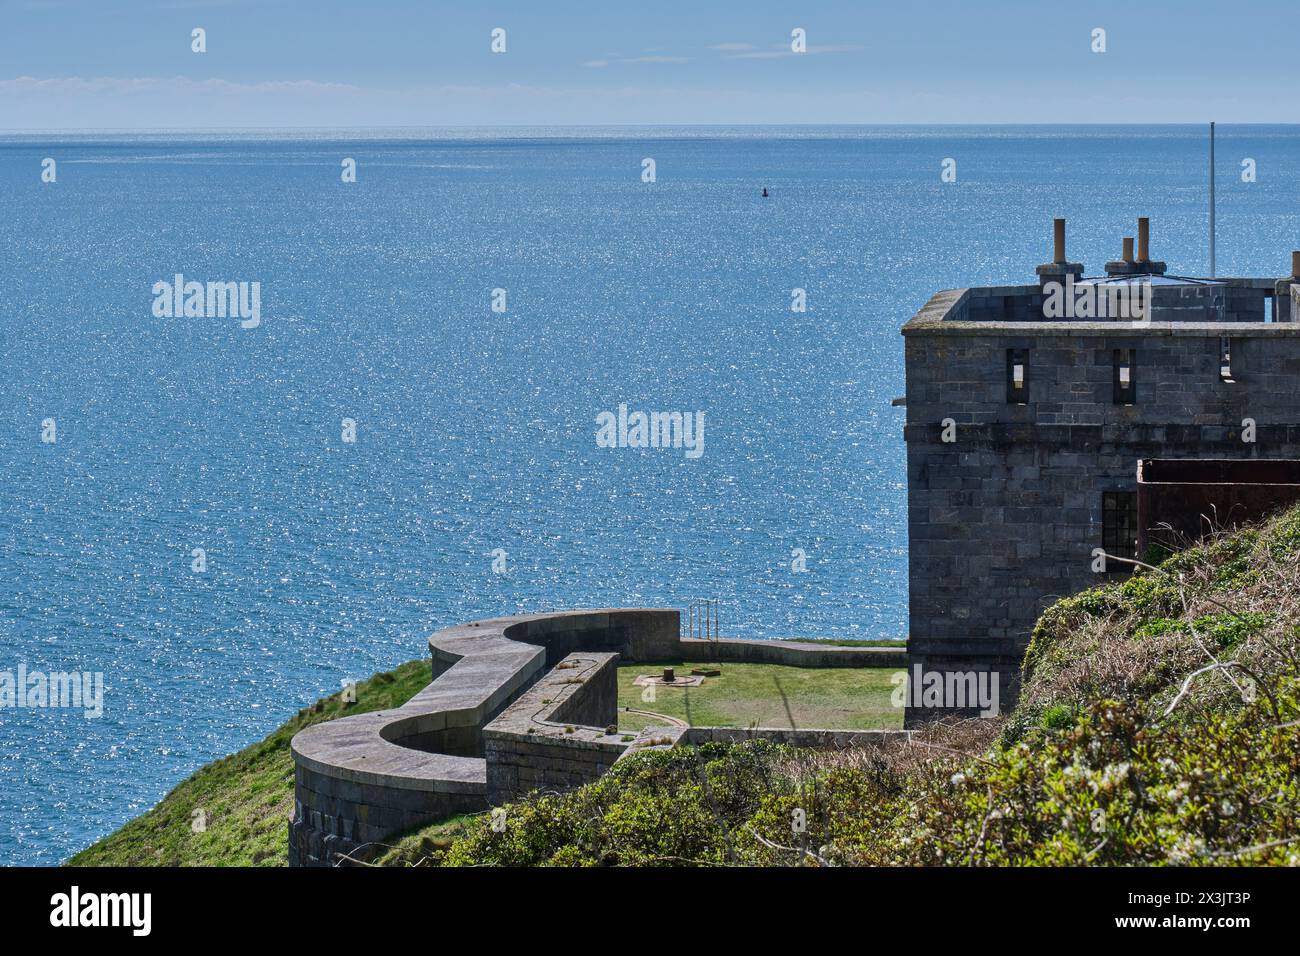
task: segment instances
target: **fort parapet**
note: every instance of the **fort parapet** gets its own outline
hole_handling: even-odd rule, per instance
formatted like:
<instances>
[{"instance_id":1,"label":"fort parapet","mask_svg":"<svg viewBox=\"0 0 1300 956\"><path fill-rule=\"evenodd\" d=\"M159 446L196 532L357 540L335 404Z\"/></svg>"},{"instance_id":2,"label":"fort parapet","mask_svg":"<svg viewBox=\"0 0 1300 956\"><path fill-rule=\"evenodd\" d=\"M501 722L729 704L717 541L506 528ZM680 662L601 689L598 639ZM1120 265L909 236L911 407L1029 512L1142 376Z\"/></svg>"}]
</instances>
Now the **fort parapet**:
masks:
<instances>
[{"instance_id":1,"label":"fort parapet","mask_svg":"<svg viewBox=\"0 0 1300 956\"><path fill-rule=\"evenodd\" d=\"M395 833L461 813L478 812L534 789L566 789L596 780L616 761L638 751L713 740L763 738L809 746L838 747L875 745L907 735L901 731L843 731L810 729L649 727L637 733L606 732L617 723L616 662L685 660L754 661L802 666L902 667L905 652L897 648L831 646L793 641L695 640L681 637L679 611L654 609L598 609L503 617L444 628L427 639L432 660L431 683L400 708L351 716L306 727L290 741L295 767L295 804L288 830L290 866L323 866L370 859Z\"/></svg>"}]
</instances>

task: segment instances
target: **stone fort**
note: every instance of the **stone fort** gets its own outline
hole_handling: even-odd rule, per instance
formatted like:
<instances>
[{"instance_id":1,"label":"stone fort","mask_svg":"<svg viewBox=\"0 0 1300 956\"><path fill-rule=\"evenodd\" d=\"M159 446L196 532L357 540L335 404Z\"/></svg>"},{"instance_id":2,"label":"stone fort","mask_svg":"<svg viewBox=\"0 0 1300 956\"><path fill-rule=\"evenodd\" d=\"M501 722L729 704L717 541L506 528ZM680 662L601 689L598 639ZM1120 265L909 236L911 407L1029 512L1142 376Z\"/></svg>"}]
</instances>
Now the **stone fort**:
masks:
<instances>
[{"instance_id":1,"label":"stone fort","mask_svg":"<svg viewBox=\"0 0 1300 956\"><path fill-rule=\"evenodd\" d=\"M1020 664L1038 615L1055 600L1132 570L1140 546L1195 537L1207 530L1255 519L1300 496L1300 316L1300 253L1293 253L1290 277L1201 279L1173 276L1149 255L1149 221L1139 219L1137 252L1130 237L1102 277L1083 278L1084 267L1065 256L1065 220L1055 221L1054 260L1038 267L1034 284L941 290L904 326L909 549L909 670L998 673L1003 710L1017 698ZM1147 300L1144 313L1095 307L1141 286ZM908 708L909 727L934 715L938 707ZM1062 289L1068 306L1077 294L1082 308L1059 314Z\"/></svg>"},{"instance_id":2,"label":"stone fort","mask_svg":"<svg viewBox=\"0 0 1300 956\"><path fill-rule=\"evenodd\" d=\"M907 667L910 673L973 674L988 684L996 674L1002 710L1013 705L1030 630L1052 601L1129 571L1147 546L1178 543L1300 499L1300 255L1294 253L1290 277L1201 279L1172 276L1148 255L1149 223L1139 219L1137 251L1125 238L1122 256L1091 280L1065 256L1065 222L1056 220L1054 261L1038 267L1035 284L939 291L902 329L905 341L910 611L908 649L685 637L676 610L615 608L525 615L472 622L439 630L428 639L432 681L404 706L311 725L294 736L295 806L288 830L290 866L323 866L365 861L396 834L431 821L501 805L535 789L568 789L596 780L618 761L643 750L758 737L805 747L874 747L910 738L912 730L864 731L750 727L652 726L631 734L618 731L617 662L685 660L747 661L806 667ZM909 699L906 725L979 708Z\"/></svg>"}]
</instances>

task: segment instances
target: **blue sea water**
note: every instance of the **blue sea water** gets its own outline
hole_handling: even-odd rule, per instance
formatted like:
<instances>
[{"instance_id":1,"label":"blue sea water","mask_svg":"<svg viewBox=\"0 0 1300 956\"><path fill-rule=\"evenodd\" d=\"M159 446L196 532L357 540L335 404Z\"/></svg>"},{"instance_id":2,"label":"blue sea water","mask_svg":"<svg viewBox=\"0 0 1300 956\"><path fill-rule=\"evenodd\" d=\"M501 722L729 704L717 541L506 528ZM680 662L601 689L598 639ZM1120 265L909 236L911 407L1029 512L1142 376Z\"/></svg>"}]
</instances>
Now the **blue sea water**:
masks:
<instances>
[{"instance_id":1,"label":"blue sea water","mask_svg":"<svg viewBox=\"0 0 1300 956\"><path fill-rule=\"evenodd\" d=\"M422 655L432 629L477 617L578 606L682 606L699 597L719 598L724 636L906 636L906 520L902 414L902 324L937 288L1028 280L1049 255L1052 216L1069 217L1069 255L1097 273L1141 214L1153 217L1153 254L1181 275L1207 272L1205 129L1185 127L848 128L524 130L0 136L0 669L103 671L106 712L96 721L70 711L0 709L0 863L55 864L149 807L198 766L259 739L306 703L370 673ZM1280 276L1300 241L1300 127L1220 127L1218 272ZM705 452L597 448L595 416L623 403L634 409L705 412ZM155 318L152 285L179 272L189 279L261 282L261 326L246 330L233 318ZM342 158L357 159L357 183L340 182ZM57 160L57 184L41 184L43 158ZM807 289L807 312L790 311L793 288ZM341 441L342 418L357 422L356 444ZM1256 160L1257 182L1240 181L1243 158ZM807 552L807 574L791 573L793 550ZM489 308L494 288L506 289L507 313ZM206 549L207 571L191 571L192 549ZM57 443L40 441L44 419L56 420ZM956 159L957 182L940 182L946 158ZM492 573L493 550L505 550L507 574ZM656 182L641 182L645 157L655 159Z\"/></svg>"}]
</instances>

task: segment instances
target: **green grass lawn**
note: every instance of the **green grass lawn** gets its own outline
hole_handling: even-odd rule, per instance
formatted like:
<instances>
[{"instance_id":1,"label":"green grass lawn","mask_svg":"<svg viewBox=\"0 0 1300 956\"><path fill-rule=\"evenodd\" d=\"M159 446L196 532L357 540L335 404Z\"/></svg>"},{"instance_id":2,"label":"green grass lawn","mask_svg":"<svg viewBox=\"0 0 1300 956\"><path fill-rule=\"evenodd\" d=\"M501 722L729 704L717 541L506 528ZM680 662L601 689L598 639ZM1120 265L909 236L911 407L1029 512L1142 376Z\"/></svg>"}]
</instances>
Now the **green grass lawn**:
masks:
<instances>
[{"instance_id":1,"label":"green grass lawn","mask_svg":"<svg viewBox=\"0 0 1300 956\"><path fill-rule=\"evenodd\" d=\"M304 709L262 741L205 766L175 787L157 806L70 859L69 865L96 866L152 866L287 865L287 825L293 805L294 776L289 741L295 733L306 726L343 716L399 706L429 683L431 663L423 658L357 683L357 703L345 705L337 694ZM193 811L204 810L208 817L206 832L193 832Z\"/></svg>"},{"instance_id":2,"label":"green grass lawn","mask_svg":"<svg viewBox=\"0 0 1300 956\"><path fill-rule=\"evenodd\" d=\"M623 710L628 707L684 719L697 726L754 726L795 727L839 729L901 729L903 711L891 705L890 698L895 688L889 681L898 671L891 668L801 668L772 664L670 662L651 664L627 664L619 667L619 727L623 730L637 730L663 721ZM687 676L693 667L721 669L721 677L706 677L701 688L654 687L654 702L645 699L646 688L632 683L639 674L661 674L663 666L675 666L677 674Z\"/></svg>"}]
</instances>

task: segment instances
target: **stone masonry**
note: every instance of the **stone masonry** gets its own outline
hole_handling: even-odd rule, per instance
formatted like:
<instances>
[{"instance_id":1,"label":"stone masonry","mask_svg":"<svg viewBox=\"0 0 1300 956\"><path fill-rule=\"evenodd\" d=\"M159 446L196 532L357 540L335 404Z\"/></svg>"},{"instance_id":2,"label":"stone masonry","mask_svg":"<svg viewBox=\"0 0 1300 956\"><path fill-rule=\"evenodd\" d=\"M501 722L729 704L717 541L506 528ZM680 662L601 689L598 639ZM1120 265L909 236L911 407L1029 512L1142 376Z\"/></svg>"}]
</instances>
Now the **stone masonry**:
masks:
<instances>
[{"instance_id":1,"label":"stone masonry","mask_svg":"<svg viewBox=\"0 0 1300 956\"><path fill-rule=\"evenodd\" d=\"M1300 287L1270 279L1180 280L1160 277L1150 314L1141 320L1043 318L1044 290L1037 285L940 291L905 327L910 618L909 665L929 671L990 671L998 673L1002 709L1015 703L1021 662L1038 615L1055 600L1130 571L1133 566L1110 560L1099 573L1094 550L1125 551L1134 531L1119 520L1135 492L1137 461L1148 458L1286 459L1300 457L1300 323L1292 323L1291 297ZM908 707L908 727L952 708ZM1253 436L1242 427L1247 418L1255 424ZM1121 364L1131 384L1121 385Z\"/></svg>"},{"instance_id":2,"label":"stone masonry","mask_svg":"<svg viewBox=\"0 0 1300 956\"><path fill-rule=\"evenodd\" d=\"M399 709L344 717L303 729L290 742L295 764L295 807L288 829L290 866L331 866L367 860L399 832L456 814L480 811L534 789L565 789L593 781L629 754L699 741L763 737L811 747L877 746L906 736L905 732L649 727L636 734L605 733L616 721L618 660L659 661L690 659L775 662L795 666L902 667L905 652L896 648L838 647L789 641L701 641L680 638L680 612L654 609L599 609L526 615L473 622L440 630L429 638L433 681Z\"/></svg>"},{"instance_id":3,"label":"stone masonry","mask_svg":"<svg viewBox=\"0 0 1300 956\"><path fill-rule=\"evenodd\" d=\"M487 799L493 805L507 802L536 789L566 789L592 782L609 770L636 736L617 732L617 654L577 654L569 655L484 729Z\"/></svg>"}]
</instances>

